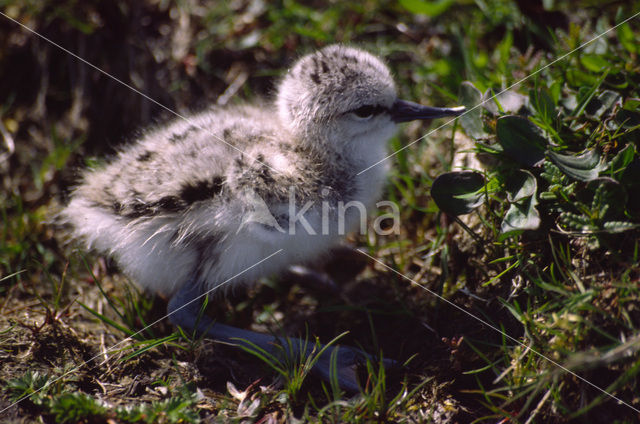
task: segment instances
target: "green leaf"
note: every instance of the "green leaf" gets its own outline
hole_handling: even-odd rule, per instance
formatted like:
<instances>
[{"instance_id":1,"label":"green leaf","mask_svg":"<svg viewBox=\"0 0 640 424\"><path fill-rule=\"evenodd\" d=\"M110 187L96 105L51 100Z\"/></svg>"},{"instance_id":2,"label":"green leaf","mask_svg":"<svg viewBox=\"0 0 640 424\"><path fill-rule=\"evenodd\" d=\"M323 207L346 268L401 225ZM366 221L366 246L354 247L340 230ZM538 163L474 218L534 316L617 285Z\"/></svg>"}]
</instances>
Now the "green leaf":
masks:
<instances>
[{"instance_id":1,"label":"green leaf","mask_svg":"<svg viewBox=\"0 0 640 424\"><path fill-rule=\"evenodd\" d=\"M485 181L483 175L477 172L471 171L455 171L439 175L434 181L431 188L431 195L439 208L443 211L454 216L461 215L469 213L479 206L484 202L484 193L480 190L485 186Z\"/></svg>"},{"instance_id":2,"label":"green leaf","mask_svg":"<svg viewBox=\"0 0 640 424\"><path fill-rule=\"evenodd\" d=\"M552 100L554 104L558 104L562 91L563 86L563 82L559 80L554 80L549 88L549 92L552 98Z\"/></svg>"},{"instance_id":3,"label":"green leaf","mask_svg":"<svg viewBox=\"0 0 640 424\"><path fill-rule=\"evenodd\" d=\"M619 93L609 90L605 90L597 97L595 97L590 100L585 109L586 115L595 118L599 118L606 112L612 109L616 103L621 102L622 97Z\"/></svg>"},{"instance_id":4,"label":"green leaf","mask_svg":"<svg viewBox=\"0 0 640 424\"><path fill-rule=\"evenodd\" d=\"M534 176L529 171L523 170L519 170L510 175L506 184L507 200L512 203L517 202L521 200L534 195L537 190L537 182Z\"/></svg>"},{"instance_id":5,"label":"green leaf","mask_svg":"<svg viewBox=\"0 0 640 424\"><path fill-rule=\"evenodd\" d=\"M635 73L628 73L620 63L616 63L613 67L608 68L609 75L607 79L607 86L615 89L621 91L627 88L630 84L634 88L636 84L633 79L632 75L635 75Z\"/></svg>"},{"instance_id":6,"label":"green leaf","mask_svg":"<svg viewBox=\"0 0 640 424\"><path fill-rule=\"evenodd\" d=\"M629 98L625 100L623 107L623 109L630 111L636 111L640 109L640 98Z\"/></svg>"},{"instance_id":7,"label":"green leaf","mask_svg":"<svg viewBox=\"0 0 640 424\"><path fill-rule=\"evenodd\" d=\"M558 220L559 228L565 231L584 233L586 234L595 232L597 229L586 216L566 211L564 211L559 214Z\"/></svg>"},{"instance_id":8,"label":"green leaf","mask_svg":"<svg viewBox=\"0 0 640 424\"><path fill-rule=\"evenodd\" d=\"M640 193L640 158L635 158L625 169L621 177L621 182L626 189L628 193ZM633 195L629 197L626 207L628 211L635 215L640 214L640 196L636 195Z\"/></svg>"},{"instance_id":9,"label":"green leaf","mask_svg":"<svg viewBox=\"0 0 640 424\"><path fill-rule=\"evenodd\" d=\"M597 83L599 79L595 75L581 70L576 67L572 67L566 70L567 76L567 81L570 86L574 87L589 86Z\"/></svg>"},{"instance_id":10,"label":"green leaf","mask_svg":"<svg viewBox=\"0 0 640 424\"><path fill-rule=\"evenodd\" d=\"M537 114L543 121L547 123L551 123L555 118L555 105L553 100L549 92L545 88L541 88L536 90L530 90L529 95L529 99L532 106L535 110Z\"/></svg>"},{"instance_id":11,"label":"green leaf","mask_svg":"<svg viewBox=\"0 0 640 424\"><path fill-rule=\"evenodd\" d=\"M151 350L158 346L167 344L173 346L182 347L175 343L170 343L179 339L179 332L174 332L168 336L158 339L148 340L142 341L135 343L133 348L135 349L133 352L120 359L120 362L124 363L142 354L147 351Z\"/></svg>"},{"instance_id":12,"label":"green leaf","mask_svg":"<svg viewBox=\"0 0 640 424\"><path fill-rule=\"evenodd\" d=\"M598 177L600 172L601 171L606 168L606 164L600 164L600 155L595 149L591 149L577 156L560 154L552 151L548 151L548 155L550 160L565 174L580 181L589 181Z\"/></svg>"},{"instance_id":13,"label":"green leaf","mask_svg":"<svg viewBox=\"0 0 640 424\"><path fill-rule=\"evenodd\" d=\"M623 172L626 168L633 160L635 156L635 148L633 144L629 144L624 148L617 153L612 159L609 164L609 172L614 176Z\"/></svg>"},{"instance_id":14,"label":"green leaf","mask_svg":"<svg viewBox=\"0 0 640 424\"><path fill-rule=\"evenodd\" d=\"M465 81L460 85L459 102L467 108L467 112L460 116L459 121L466 134L474 139L480 139L487 136L483 128L483 123L481 118L482 114L482 108L479 106L482 100L482 94L470 81Z\"/></svg>"},{"instance_id":15,"label":"green leaf","mask_svg":"<svg viewBox=\"0 0 640 424\"><path fill-rule=\"evenodd\" d=\"M400 4L407 10L412 13L417 14L421 14L426 15L431 17L435 17L441 14L451 7L455 0L438 0L434 1L418 0L400 0Z\"/></svg>"},{"instance_id":16,"label":"green leaf","mask_svg":"<svg viewBox=\"0 0 640 424\"><path fill-rule=\"evenodd\" d=\"M636 111L633 111L625 109L620 109L616 114L614 120L618 125L626 129L632 128L636 126L640 125L640 113Z\"/></svg>"},{"instance_id":17,"label":"green leaf","mask_svg":"<svg viewBox=\"0 0 640 424\"><path fill-rule=\"evenodd\" d=\"M509 115L497 119L496 131L499 144L503 147L504 152L520 163L532 167L544 159L544 154L547 141L541 133L540 129L528 119L513 115Z\"/></svg>"},{"instance_id":18,"label":"green leaf","mask_svg":"<svg viewBox=\"0 0 640 424\"><path fill-rule=\"evenodd\" d=\"M511 90L495 95L493 89L488 89L483 96L483 107L494 115L498 115L500 113L517 113L524 105L527 98L521 94Z\"/></svg>"},{"instance_id":19,"label":"green leaf","mask_svg":"<svg viewBox=\"0 0 640 424\"><path fill-rule=\"evenodd\" d=\"M607 233L619 233L635 229L640 227L640 225L629 222L623 221L609 221L604 223L603 227Z\"/></svg>"},{"instance_id":20,"label":"green leaf","mask_svg":"<svg viewBox=\"0 0 640 424\"><path fill-rule=\"evenodd\" d=\"M565 108L568 111L572 111L576 109L578 105L578 100L577 95L575 91L570 91L563 95L563 96L561 100L559 101L561 106Z\"/></svg>"},{"instance_id":21,"label":"green leaf","mask_svg":"<svg viewBox=\"0 0 640 424\"><path fill-rule=\"evenodd\" d=\"M588 84L592 87L581 86L578 92L578 104L572 114L576 117L580 116L588 104L592 99L595 95L600 86L608 75L609 71L603 72L601 76L593 81L593 84Z\"/></svg>"},{"instance_id":22,"label":"green leaf","mask_svg":"<svg viewBox=\"0 0 640 424\"><path fill-rule=\"evenodd\" d=\"M598 98L606 108L608 110L614 107L618 103L622 101L622 96L617 92L610 90L604 90L598 97Z\"/></svg>"},{"instance_id":23,"label":"green leaf","mask_svg":"<svg viewBox=\"0 0 640 424\"><path fill-rule=\"evenodd\" d=\"M77 303L86 310L92 314L105 323L109 325L126 334L126 336L139 338L141 335L136 335L134 331L122 325L102 314L94 310L82 303L82 302L78 301Z\"/></svg>"},{"instance_id":24,"label":"green leaf","mask_svg":"<svg viewBox=\"0 0 640 424\"><path fill-rule=\"evenodd\" d=\"M541 222L539 213L536 208L537 201L534 195L516 203L512 203L505 216L501 226L501 231L504 235L516 231L531 230L535 230L539 228Z\"/></svg>"},{"instance_id":25,"label":"green leaf","mask_svg":"<svg viewBox=\"0 0 640 424\"><path fill-rule=\"evenodd\" d=\"M610 218L614 219L621 216L628 199L628 194L622 184L609 177L603 177L590 181L587 185L587 189L593 192L593 198L591 204L591 217L595 220L602 220Z\"/></svg>"},{"instance_id":26,"label":"green leaf","mask_svg":"<svg viewBox=\"0 0 640 424\"><path fill-rule=\"evenodd\" d=\"M583 66L588 70L594 72L600 72L609 66L610 66L611 62L607 60L602 56L597 54L585 54L580 57L580 61Z\"/></svg>"},{"instance_id":27,"label":"green leaf","mask_svg":"<svg viewBox=\"0 0 640 424\"><path fill-rule=\"evenodd\" d=\"M628 52L633 53L638 53L638 46L639 42L636 38L629 24L626 23L617 27L617 31L618 39L623 46Z\"/></svg>"},{"instance_id":28,"label":"green leaf","mask_svg":"<svg viewBox=\"0 0 640 424\"><path fill-rule=\"evenodd\" d=\"M97 422L102 421L97 418L106 413L107 409L99 403L92 397L83 393L63 393L52 402L51 411L55 415L57 423Z\"/></svg>"}]
</instances>

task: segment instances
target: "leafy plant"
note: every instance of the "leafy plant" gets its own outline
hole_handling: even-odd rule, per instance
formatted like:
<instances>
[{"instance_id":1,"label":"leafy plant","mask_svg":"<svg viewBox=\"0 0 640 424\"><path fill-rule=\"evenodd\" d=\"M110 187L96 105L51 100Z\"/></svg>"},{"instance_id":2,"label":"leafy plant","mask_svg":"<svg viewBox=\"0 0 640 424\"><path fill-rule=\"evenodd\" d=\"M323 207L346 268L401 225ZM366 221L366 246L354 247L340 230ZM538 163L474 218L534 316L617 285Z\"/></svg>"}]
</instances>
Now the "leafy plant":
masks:
<instances>
[{"instance_id":1,"label":"leafy plant","mask_svg":"<svg viewBox=\"0 0 640 424\"><path fill-rule=\"evenodd\" d=\"M107 410L106 407L97 402L94 398L83 393L64 393L56 398L52 403L50 410L55 416L56 422L61 424L68 423L73 423L95 419L102 416Z\"/></svg>"},{"instance_id":2,"label":"leafy plant","mask_svg":"<svg viewBox=\"0 0 640 424\"><path fill-rule=\"evenodd\" d=\"M499 163L488 171L488 180L502 181L501 190L491 190L491 194L497 194L510 205L503 217L501 232L506 235L518 235L523 231L540 230L543 220L558 223L557 227L562 231L573 231L591 235L594 240L593 247L599 246L596 240L604 234L617 234L638 228L638 222L622 218L632 216L635 212L628 208L629 193L623 182L623 176L633 174L638 158L634 146L629 143L615 155L604 158L596 144L603 139L598 126L592 126L590 134L583 129L587 144L576 133L571 144L564 140L576 124L576 116L586 109L591 111L584 125L589 125L595 118L613 122L619 113L622 95L609 89L600 90L600 81L594 87L582 87L582 101L574 109L558 108L548 90L539 88L529 91L525 116L500 113L503 109L498 102L497 114L485 106L484 113L477 113L482 109L473 109L469 115L461 116L463 130L478 143L478 150L495 156ZM432 195L440 208L451 215L465 214L484 203L478 196L482 191L480 174L465 170L442 174L433 182ZM461 89L462 101L470 104L481 99L480 91L469 82L464 82ZM488 121L495 119L495 135L488 135ZM633 127L616 135L620 137L638 129ZM586 197L593 198L588 206L582 200ZM572 154L570 147L583 150ZM469 178L474 178L475 184L469 184ZM627 177L625 181L629 184L632 179Z\"/></svg>"},{"instance_id":3,"label":"leafy plant","mask_svg":"<svg viewBox=\"0 0 640 424\"><path fill-rule=\"evenodd\" d=\"M475 375L492 370L500 373L491 390L478 378L485 406L499 417L517 418L532 408L534 417L546 403L553 402L556 408L568 408L562 401L568 382L558 378L560 371L543 362L541 355L569 360L569 369L588 368L574 349L585 344L596 350L598 336L604 338L613 346L597 347L602 351L614 351L624 345L624 341L607 332L612 315L603 311L617 308L601 300L607 283L589 274L591 267L603 266L610 271L617 266L637 268L637 242L640 226L640 205L637 194L640 190L640 160L637 141L640 130L640 91L636 82L638 67L624 62L632 50L625 27L618 44L576 55L564 66L546 69L535 81L505 92L489 88L483 93L473 82L465 81L460 87L459 98L469 111L458 119L462 129L475 144L475 153L489 158L482 169L463 169L441 174L433 182L431 194L438 207L468 229L456 216L472 213L478 217L484 239L475 238L479 243L492 246L493 264L511 263L484 285L495 283L505 276L526 288L519 296L513 292L502 304L524 327L524 336L540 355L534 355L517 345L504 347L505 358L484 357L486 365L471 372ZM618 381L628 381L638 373L637 360L628 360L614 383L600 384L603 391L622 386ZM634 290L627 284L614 282L617 291ZM573 412L572 418L588 413L592 405ZM497 371L501 359L510 364L504 371ZM626 332L637 332L636 324L625 324ZM602 403L602 394L592 404ZM510 411L516 404L521 413ZM468 184L470 178L476 179L476 184Z\"/></svg>"},{"instance_id":4,"label":"leafy plant","mask_svg":"<svg viewBox=\"0 0 640 424\"><path fill-rule=\"evenodd\" d=\"M198 423L200 420L197 412L194 407L198 400L198 393L194 386L190 384L184 384L178 388L177 393L173 393L169 398L159 401L126 407L118 407L115 411L115 415L119 421L134 423L142 422L150 424L157 423Z\"/></svg>"},{"instance_id":5,"label":"leafy plant","mask_svg":"<svg viewBox=\"0 0 640 424\"><path fill-rule=\"evenodd\" d=\"M35 405L41 405L46 404L49 400L47 390L50 385L51 378L48 376L37 371L29 371L20 377L19 377L6 382L6 388L10 395L10 399L14 402L27 398Z\"/></svg>"}]
</instances>

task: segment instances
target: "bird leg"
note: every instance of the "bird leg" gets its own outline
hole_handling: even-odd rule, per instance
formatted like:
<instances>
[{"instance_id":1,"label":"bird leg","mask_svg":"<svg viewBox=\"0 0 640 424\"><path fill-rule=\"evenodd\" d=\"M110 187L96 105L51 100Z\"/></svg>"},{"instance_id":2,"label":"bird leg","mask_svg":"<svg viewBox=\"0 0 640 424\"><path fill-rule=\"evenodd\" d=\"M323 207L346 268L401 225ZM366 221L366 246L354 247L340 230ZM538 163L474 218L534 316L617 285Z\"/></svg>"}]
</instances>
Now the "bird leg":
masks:
<instances>
[{"instance_id":1,"label":"bird leg","mask_svg":"<svg viewBox=\"0 0 640 424\"><path fill-rule=\"evenodd\" d=\"M321 291L335 293L339 292L339 287L336 283L327 273L315 270L311 268L301 265L292 265L281 275L281 279L285 280L293 281L312 289Z\"/></svg>"},{"instance_id":2,"label":"bird leg","mask_svg":"<svg viewBox=\"0 0 640 424\"><path fill-rule=\"evenodd\" d=\"M298 338L291 338L279 337L255 332L217 323L204 314L200 313L204 299L199 297L203 294L202 287L198 284L194 284L193 280L181 288L168 302L168 312L171 322L175 325L212 338L216 340L254 349L256 346L276 356L289 355L293 358L300 358L302 354L306 356L321 351L325 346L307 342ZM358 365L363 363L371 356L358 349L342 346L329 346L320 356L311 371L319 377L327 381L331 381L332 371L336 374L340 387L351 392L359 392L359 387L356 374ZM331 370L331 355L336 350L336 370ZM383 365L388 366L393 365L395 361L385 360Z\"/></svg>"},{"instance_id":3,"label":"bird leg","mask_svg":"<svg viewBox=\"0 0 640 424\"><path fill-rule=\"evenodd\" d=\"M334 246L324 260L319 269L312 268L304 265L292 265L279 277L287 281L293 281L312 289L333 293L339 293L341 289L338 282L352 281L367 265L370 260L355 248L345 244Z\"/></svg>"}]
</instances>

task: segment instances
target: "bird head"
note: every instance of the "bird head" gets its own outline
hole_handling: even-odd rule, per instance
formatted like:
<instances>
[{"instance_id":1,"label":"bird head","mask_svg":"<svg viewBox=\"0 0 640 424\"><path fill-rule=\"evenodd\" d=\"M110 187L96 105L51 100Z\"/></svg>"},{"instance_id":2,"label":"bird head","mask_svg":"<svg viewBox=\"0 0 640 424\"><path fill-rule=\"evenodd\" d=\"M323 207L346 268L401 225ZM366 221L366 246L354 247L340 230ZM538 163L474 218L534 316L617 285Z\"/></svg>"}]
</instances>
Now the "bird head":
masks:
<instances>
[{"instance_id":1,"label":"bird head","mask_svg":"<svg viewBox=\"0 0 640 424\"><path fill-rule=\"evenodd\" d=\"M363 50L341 45L331 45L299 59L282 80L278 90L277 103L279 118L302 142L331 144L330 148L335 146L361 148L363 143L384 145L393 134L397 123L420 119L427 119L459 115L465 108L433 108L398 99L394 82L388 67L377 57Z\"/></svg>"}]
</instances>

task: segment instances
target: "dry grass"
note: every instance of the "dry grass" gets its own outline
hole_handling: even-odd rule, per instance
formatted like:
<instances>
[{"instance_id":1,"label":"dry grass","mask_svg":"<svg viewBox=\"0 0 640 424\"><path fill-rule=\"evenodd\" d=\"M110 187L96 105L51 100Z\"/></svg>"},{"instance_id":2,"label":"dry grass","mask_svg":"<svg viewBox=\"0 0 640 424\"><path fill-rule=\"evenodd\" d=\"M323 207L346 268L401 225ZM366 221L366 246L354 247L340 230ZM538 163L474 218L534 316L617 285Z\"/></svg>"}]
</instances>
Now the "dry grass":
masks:
<instances>
[{"instance_id":1,"label":"dry grass","mask_svg":"<svg viewBox=\"0 0 640 424\"><path fill-rule=\"evenodd\" d=\"M406 362L406 366L385 372L372 364L362 373L363 394L350 398L310 377L295 397L264 363L234 348L180 334L164 321L118 346L126 336L165 315L166 300L139 293L108 259L75 251L49 219L66 198L80 168L108 154L147 125L173 117L168 112L0 16L0 127L6 147L0 153L2 230L0 234L0 375L4 388L0 396L1 410L23 395L34 395L1 413L2 420L17 422L137 422L254 421L391 422L456 421L565 422L576 420L633 422L637 414L503 336L374 262L339 254L321 266L340 283L339 294L269 277L250 290L212 299L208 312L218 319L243 328L318 336L324 343L349 330L342 342ZM483 88L503 86L552 58L556 48L564 51L615 22L616 3L598 9L578 0L549 13L507 1L496 2L487 10L466 2L433 17L411 13L421 2L369 1L362 5L243 2L177 2L148 0L141 2L3 2L3 11L180 114L209 104L270 95L277 77L300 54L331 42L357 43L386 57L396 74L402 97L438 104L453 104L462 80L470 80ZM638 408L637 396L639 299L638 231L602 238L602 247L592 250L586 240L542 230L500 240L500 219L509 206L498 192L464 222L482 241L475 239L451 218L440 212L427 191L438 175L451 169L453 147L465 142L460 127L447 127L395 157L388 197L402 206L402 232L398 237L351 240L374 257ZM623 70L631 82L624 95L638 98L637 56L611 37L606 47L629 57ZM601 134L595 143L609 160L626 144L638 146L636 130L623 138L595 129ZM540 76L547 86L585 65L573 59ZM428 132L426 126L410 125L392 143L395 148ZM585 138L597 123L589 122L571 130L569 140ZM632 21L631 36L637 41L638 25ZM488 120L486 129L495 131L495 120Z\"/></svg>"}]
</instances>

